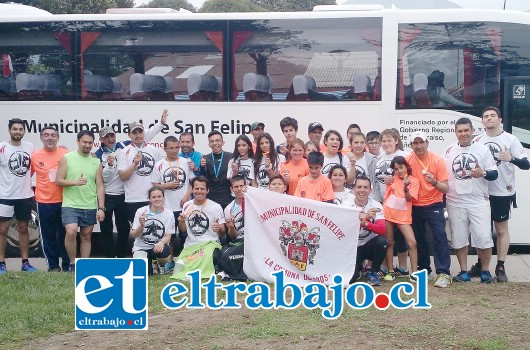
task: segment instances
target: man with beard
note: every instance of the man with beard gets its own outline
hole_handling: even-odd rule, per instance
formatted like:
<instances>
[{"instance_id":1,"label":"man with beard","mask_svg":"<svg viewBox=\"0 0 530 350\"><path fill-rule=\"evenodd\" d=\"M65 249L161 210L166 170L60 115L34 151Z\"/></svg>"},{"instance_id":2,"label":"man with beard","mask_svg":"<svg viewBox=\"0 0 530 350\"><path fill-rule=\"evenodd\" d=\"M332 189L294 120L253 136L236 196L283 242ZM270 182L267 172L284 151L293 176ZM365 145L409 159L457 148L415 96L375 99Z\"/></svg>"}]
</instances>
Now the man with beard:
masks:
<instances>
[{"instance_id":1,"label":"man with beard","mask_svg":"<svg viewBox=\"0 0 530 350\"><path fill-rule=\"evenodd\" d=\"M62 197L63 189L55 184L55 180L58 168L59 161L69 151L64 147L58 147L59 134L54 127L48 126L41 129L40 136L43 147L32 154L31 161L31 172L36 174L36 183L35 194L39 216L39 226L42 240L41 243L48 266L48 271L57 272L61 272L61 266L64 271L68 270L70 265L70 261L64 245L65 237L65 230L61 218ZM59 257L62 257L62 265L59 264Z\"/></svg>"},{"instance_id":2,"label":"man with beard","mask_svg":"<svg viewBox=\"0 0 530 350\"><path fill-rule=\"evenodd\" d=\"M37 270L30 264L28 259L29 249L29 240L28 223L31 218L31 212L33 192L31 184L30 157L34 150L33 144L21 140L25 133L25 121L15 118L8 121L8 128L11 140L0 142L0 176L2 180L0 182L0 275L7 272L5 261L5 252L8 232L13 216L17 218L17 226L19 234L19 245L22 262L21 271L32 272Z\"/></svg>"},{"instance_id":3,"label":"man with beard","mask_svg":"<svg viewBox=\"0 0 530 350\"><path fill-rule=\"evenodd\" d=\"M65 245L70 261L69 272L75 272L75 260L77 253L77 232L80 228L81 243L80 248L80 257L89 258L91 249L91 237L94 223L103 221L105 212L105 196L101 161L90 154L94 143L94 133L85 129L77 134L78 150L64 155L60 161L57 173L56 184L63 187L62 221L66 231Z\"/></svg>"}]
</instances>

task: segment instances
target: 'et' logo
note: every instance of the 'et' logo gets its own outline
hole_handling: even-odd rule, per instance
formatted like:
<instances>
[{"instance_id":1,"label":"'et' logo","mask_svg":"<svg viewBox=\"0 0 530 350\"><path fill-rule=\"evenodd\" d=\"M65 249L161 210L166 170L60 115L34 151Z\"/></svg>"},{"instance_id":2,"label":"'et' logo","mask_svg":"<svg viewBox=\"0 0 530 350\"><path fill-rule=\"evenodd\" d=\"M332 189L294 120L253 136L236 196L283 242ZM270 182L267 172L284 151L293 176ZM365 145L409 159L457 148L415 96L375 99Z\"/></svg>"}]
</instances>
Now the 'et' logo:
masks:
<instances>
[{"instance_id":1,"label":"'et' logo","mask_svg":"<svg viewBox=\"0 0 530 350\"><path fill-rule=\"evenodd\" d=\"M76 259L75 294L75 330L148 330L148 292L147 259L90 259Z\"/></svg>"}]
</instances>

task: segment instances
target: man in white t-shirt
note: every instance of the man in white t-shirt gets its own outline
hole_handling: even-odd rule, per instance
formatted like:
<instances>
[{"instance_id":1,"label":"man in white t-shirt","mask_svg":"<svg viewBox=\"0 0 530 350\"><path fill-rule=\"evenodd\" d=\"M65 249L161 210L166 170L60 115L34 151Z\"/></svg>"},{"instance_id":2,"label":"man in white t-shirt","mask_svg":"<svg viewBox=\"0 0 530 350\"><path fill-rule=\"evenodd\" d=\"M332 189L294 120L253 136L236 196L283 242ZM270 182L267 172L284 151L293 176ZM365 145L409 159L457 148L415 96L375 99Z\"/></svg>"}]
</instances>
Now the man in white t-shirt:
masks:
<instances>
[{"instance_id":1,"label":"man in white t-shirt","mask_svg":"<svg viewBox=\"0 0 530 350\"><path fill-rule=\"evenodd\" d=\"M160 186L164 191L165 201L164 208L170 210L174 215L176 221L182 210L182 205L190 199L192 193L190 185L190 180L196 176L188 164L189 160L183 157L178 156L180 149L180 141L174 136L167 136L164 141L164 149L166 153L166 157L158 161L155 165L151 178L153 185ZM173 232L171 239L172 250L170 256L170 261L166 264L165 269L166 273L170 273L174 267L173 256L178 256L183 246L186 236L184 233L180 234L177 240L176 232Z\"/></svg>"},{"instance_id":2,"label":"man in white t-shirt","mask_svg":"<svg viewBox=\"0 0 530 350\"><path fill-rule=\"evenodd\" d=\"M504 266L510 243L510 238L508 228L508 221L512 204L516 207L515 197L516 193L515 184L515 166L527 171L530 167L527 155L520 141L514 136L503 130L501 125L502 119L499 109L492 106L487 106L482 113L482 122L487 131L475 138L475 142L483 144L489 148L497 165L499 175L496 181L488 182L488 188L491 211L491 219L494 223L497 236L497 264L495 270L496 278L498 282L508 282ZM471 268L470 273L472 277L480 274L479 263Z\"/></svg>"},{"instance_id":3,"label":"man in white t-shirt","mask_svg":"<svg viewBox=\"0 0 530 350\"><path fill-rule=\"evenodd\" d=\"M100 146L95 153L100 160L103 168L103 178L105 190L105 200L106 208L104 221L100 223L100 232L101 230L100 242L107 257L110 258L114 257L123 258L127 253L127 246L130 229L125 202L125 192L123 183L118 174L117 157L122 150L131 143L131 139L121 142L116 140L116 132L109 126L99 129L99 134ZM162 114L160 121L148 129L145 133L145 142L149 142L161 131L167 126L168 111L165 109ZM117 230L117 238L115 245L113 241L113 237L114 223Z\"/></svg>"},{"instance_id":4,"label":"man in white t-shirt","mask_svg":"<svg viewBox=\"0 0 530 350\"><path fill-rule=\"evenodd\" d=\"M25 121L15 118L8 121L8 127L10 138L8 141L0 142L0 255L0 275L7 272L5 261L5 249L7 240L7 236L13 215L17 220L17 226L19 234L19 245L22 262L21 271L32 272L37 270L30 264L28 259L29 249L29 240L28 223L31 218L33 195L31 179L31 161L30 157L34 150L33 144L21 140L25 134Z\"/></svg>"},{"instance_id":5,"label":"man in white t-shirt","mask_svg":"<svg viewBox=\"0 0 530 350\"><path fill-rule=\"evenodd\" d=\"M449 177L449 188L446 195L450 229L452 235L451 244L455 251L462 271L453 279L458 282L470 282L471 278L467 269L467 259L469 240L469 232L471 232L471 244L477 248L477 253L481 261L481 270L480 277L482 283L491 283L493 279L489 271L489 266L493 244L490 225L490 208L488 192L488 182L496 180L498 176L497 167L488 148L480 143L473 142L473 127L469 118L459 118L455 124L456 136L459 142L450 146L445 150L444 155Z\"/></svg>"},{"instance_id":6,"label":"man in white t-shirt","mask_svg":"<svg viewBox=\"0 0 530 350\"><path fill-rule=\"evenodd\" d=\"M138 122L129 123L129 136L132 142L120 151L117 158L117 166L118 174L124 185L125 195L125 204L127 211L127 215L129 222L133 222L134 216L138 208L148 205L147 191L152 187L151 178L155 163L162 158L162 153L160 149L145 142L144 126Z\"/></svg>"}]
</instances>

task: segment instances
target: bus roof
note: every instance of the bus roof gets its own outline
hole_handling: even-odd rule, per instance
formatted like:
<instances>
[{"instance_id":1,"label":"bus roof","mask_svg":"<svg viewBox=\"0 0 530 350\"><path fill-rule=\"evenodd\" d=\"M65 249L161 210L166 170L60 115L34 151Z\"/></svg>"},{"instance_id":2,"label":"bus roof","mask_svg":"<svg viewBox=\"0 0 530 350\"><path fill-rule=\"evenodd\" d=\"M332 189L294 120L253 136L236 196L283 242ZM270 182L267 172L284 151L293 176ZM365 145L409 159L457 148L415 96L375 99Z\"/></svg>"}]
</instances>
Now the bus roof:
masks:
<instances>
[{"instance_id":1,"label":"bus roof","mask_svg":"<svg viewBox=\"0 0 530 350\"><path fill-rule=\"evenodd\" d=\"M0 17L9 16L18 16L16 17L25 16L40 16L45 15L47 16L52 15L50 12L34 7L16 3L12 2L8 3L0 3Z\"/></svg>"}]
</instances>

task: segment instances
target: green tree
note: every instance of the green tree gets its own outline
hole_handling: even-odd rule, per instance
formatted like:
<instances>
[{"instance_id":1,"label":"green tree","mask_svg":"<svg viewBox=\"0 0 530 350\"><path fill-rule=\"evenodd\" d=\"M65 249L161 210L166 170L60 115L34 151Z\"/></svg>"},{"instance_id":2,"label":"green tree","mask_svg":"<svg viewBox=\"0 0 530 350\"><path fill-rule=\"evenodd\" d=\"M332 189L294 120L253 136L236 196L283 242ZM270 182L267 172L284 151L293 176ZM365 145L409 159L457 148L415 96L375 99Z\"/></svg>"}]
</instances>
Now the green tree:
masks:
<instances>
[{"instance_id":1,"label":"green tree","mask_svg":"<svg viewBox=\"0 0 530 350\"><path fill-rule=\"evenodd\" d=\"M335 5L337 1L333 0L252 0L253 3L264 8L269 11L278 12L285 12L308 11L312 11L314 6L319 5Z\"/></svg>"},{"instance_id":2,"label":"green tree","mask_svg":"<svg viewBox=\"0 0 530 350\"><path fill-rule=\"evenodd\" d=\"M207 0L203 5L200 10L200 12L207 12L211 13L218 12L216 13L231 12L262 12L266 10L262 7L257 5L250 0Z\"/></svg>"},{"instance_id":3,"label":"green tree","mask_svg":"<svg viewBox=\"0 0 530 350\"><path fill-rule=\"evenodd\" d=\"M171 8L177 10L181 8L194 12L196 12L196 10L194 6L187 1L185 0L153 0L148 3L141 6L139 7L148 8Z\"/></svg>"}]
</instances>

